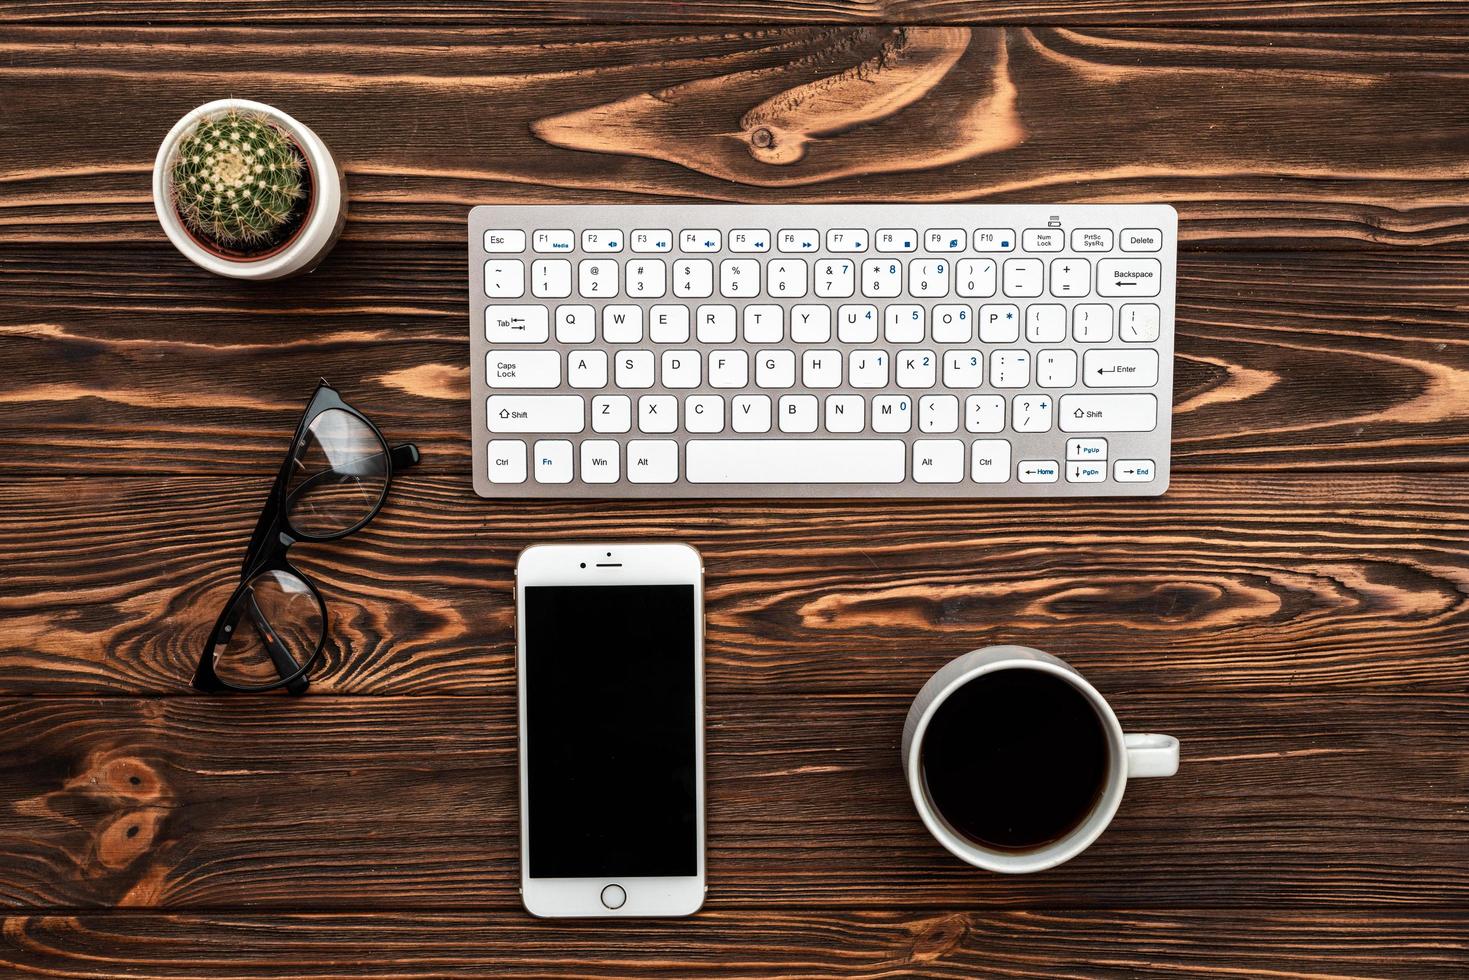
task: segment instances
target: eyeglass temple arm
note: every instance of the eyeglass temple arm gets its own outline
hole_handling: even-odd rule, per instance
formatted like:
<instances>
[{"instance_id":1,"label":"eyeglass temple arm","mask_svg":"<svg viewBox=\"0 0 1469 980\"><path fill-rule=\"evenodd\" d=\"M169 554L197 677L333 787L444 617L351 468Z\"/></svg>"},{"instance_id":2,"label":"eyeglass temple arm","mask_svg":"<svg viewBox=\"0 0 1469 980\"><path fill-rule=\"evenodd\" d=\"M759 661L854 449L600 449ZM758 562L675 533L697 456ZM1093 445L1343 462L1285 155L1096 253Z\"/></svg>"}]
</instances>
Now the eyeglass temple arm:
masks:
<instances>
[{"instance_id":1,"label":"eyeglass temple arm","mask_svg":"<svg viewBox=\"0 0 1469 980\"><path fill-rule=\"evenodd\" d=\"M244 606L248 611L251 622L265 646L278 675L283 679L300 670L300 666L280 641L275 631L270 625L256 602L253 590L248 590ZM292 695L303 695L309 686L309 678L303 675L284 685Z\"/></svg>"}]
</instances>

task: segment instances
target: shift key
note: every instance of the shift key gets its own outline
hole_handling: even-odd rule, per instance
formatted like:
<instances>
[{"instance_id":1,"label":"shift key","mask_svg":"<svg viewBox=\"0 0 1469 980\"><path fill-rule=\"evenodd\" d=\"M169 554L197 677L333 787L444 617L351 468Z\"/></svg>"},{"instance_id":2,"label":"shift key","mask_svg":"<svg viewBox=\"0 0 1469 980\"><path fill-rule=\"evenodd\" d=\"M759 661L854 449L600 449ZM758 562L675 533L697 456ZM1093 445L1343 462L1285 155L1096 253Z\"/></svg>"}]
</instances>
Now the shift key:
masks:
<instances>
[{"instance_id":1,"label":"shift key","mask_svg":"<svg viewBox=\"0 0 1469 980\"><path fill-rule=\"evenodd\" d=\"M1060 429L1064 432L1140 432L1156 430L1158 405L1156 396L1152 394L1082 394L1078 395L1062 395L1058 411Z\"/></svg>"},{"instance_id":2,"label":"shift key","mask_svg":"<svg viewBox=\"0 0 1469 980\"><path fill-rule=\"evenodd\" d=\"M494 395L487 398L487 423L489 431L499 433L581 433L584 429L584 398L578 395Z\"/></svg>"}]
</instances>

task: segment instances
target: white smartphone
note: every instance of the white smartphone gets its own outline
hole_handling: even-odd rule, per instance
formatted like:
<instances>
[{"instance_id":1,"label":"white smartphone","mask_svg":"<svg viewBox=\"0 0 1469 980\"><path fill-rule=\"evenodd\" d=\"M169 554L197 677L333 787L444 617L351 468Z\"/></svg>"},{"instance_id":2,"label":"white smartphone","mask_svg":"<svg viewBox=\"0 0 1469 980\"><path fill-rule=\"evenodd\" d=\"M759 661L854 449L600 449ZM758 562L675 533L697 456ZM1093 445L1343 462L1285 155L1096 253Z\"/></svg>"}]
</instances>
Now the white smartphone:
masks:
<instances>
[{"instance_id":1,"label":"white smartphone","mask_svg":"<svg viewBox=\"0 0 1469 980\"><path fill-rule=\"evenodd\" d=\"M702 560L696 549L680 544L559 544L531 547L521 553L516 570L522 900L530 914L545 917L676 916L692 914L702 906L705 888Z\"/></svg>"}]
</instances>

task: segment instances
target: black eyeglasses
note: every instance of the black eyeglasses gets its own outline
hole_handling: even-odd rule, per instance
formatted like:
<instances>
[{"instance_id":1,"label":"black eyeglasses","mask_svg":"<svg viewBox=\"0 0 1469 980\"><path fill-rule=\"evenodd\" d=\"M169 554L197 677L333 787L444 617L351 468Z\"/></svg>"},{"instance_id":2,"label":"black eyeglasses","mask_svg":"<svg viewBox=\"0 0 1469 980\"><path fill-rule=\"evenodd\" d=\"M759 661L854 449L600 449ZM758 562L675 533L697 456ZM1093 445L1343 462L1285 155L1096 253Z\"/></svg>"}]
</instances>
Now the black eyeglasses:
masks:
<instances>
[{"instance_id":1,"label":"black eyeglasses","mask_svg":"<svg viewBox=\"0 0 1469 980\"><path fill-rule=\"evenodd\" d=\"M380 510L394 472L416 464L421 456L413 444L390 447L376 426L322 380L305 410L247 548L240 581L211 632L192 682L198 690L255 692L284 687L294 695L306 692L310 672L324 650L328 619L325 602L315 585L287 560L287 550L298 541L326 541L342 538L364 527Z\"/></svg>"}]
</instances>

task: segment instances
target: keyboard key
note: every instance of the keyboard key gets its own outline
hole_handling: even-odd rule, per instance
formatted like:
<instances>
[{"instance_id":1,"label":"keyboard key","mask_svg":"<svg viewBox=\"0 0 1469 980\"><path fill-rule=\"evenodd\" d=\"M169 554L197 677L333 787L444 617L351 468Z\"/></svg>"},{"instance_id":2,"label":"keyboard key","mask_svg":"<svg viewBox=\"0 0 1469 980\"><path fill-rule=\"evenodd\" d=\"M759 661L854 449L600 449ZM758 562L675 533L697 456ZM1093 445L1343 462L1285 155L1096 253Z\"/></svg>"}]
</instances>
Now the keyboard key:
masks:
<instances>
[{"instance_id":1,"label":"keyboard key","mask_svg":"<svg viewBox=\"0 0 1469 980\"><path fill-rule=\"evenodd\" d=\"M526 454L526 443L518 440L493 440L488 443L488 475L491 482L517 484L525 482L527 469Z\"/></svg>"},{"instance_id":2,"label":"keyboard key","mask_svg":"<svg viewBox=\"0 0 1469 980\"><path fill-rule=\"evenodd\" d=\"M635 259L626 264L625 290L629 298L660 298L665 295L666 287L667 268L664 262L658 259Z\"/></svg>"},{"instance_id":3,"label":"keyboard key","mask_svg":"<svg viewBox=\"0 0 1469 980\"><path fill-rule=\"evenodd\" d=\"M660 253L672 251L673 236L671 231L667 229L635 229L630 237L632 251L636 253Z\"/></svg>"},{"instance_id":4,"label":"keyboard key","mask_svg":"<svg viewBox=\"0 0 1469 980\"><path fill-rule=\"evenodd\" d=\"M563 484L571 482L573 475L573 444L566 440L540 440L535 443L534 452L536 481L540 483Z\"/></svg>"},{"instance_id":5,"label":"keyboard key","mask_svg":"<svg viewBox=\"0 0 1469 980\"><path fill-rule=\"evenodd\" d=\"M1121 234L1121 250L1125 252L1156 252L1161 250L1162 244L1162 235L1160 230L1156 228L1132 228L1123 230Z\"/></svg>"},{"instance_id":6,"label":"keyboard key","mask_svg":"<svg viewBox=\"0 0 1469 980\"><path fill-rule=\"evenodd\" d=\"M618 296L619 263L615 260L581 260L578 266L578 291L580 296L587 298L609 298Z\"/></svg>"},{"instance_id":7,"label":"keyboard key","mask_svg":"<svg viewBox=\"0 0 1469 980\"><path fill-rule=\"evenodd\" d=\"M965 409L965 426L967 431L975 433L997 433L1003 431L1005 426L1005 399L1000 395L972 395L966 398Z\"/></svg>"},{"instance_id":8,"label":"keyboard key","mask_svg":"<svg viewBox=\"0 0 1469 980\"><path fill-rule=\"evenodd\" d=\"M489 298L518 298L524 295L525 290L524 275L524 261L517 259L510 260L487 260L484 267L485 293Z\"/></svg>"},{"instance_id":9,"label":"keyboard key","mask_svg":"<svg viewBox=\"0 0 1469 980\"><path fill-rule=\"evenodd\" d=\"M587 483L603 484L616 483L619 478L619 462L621 447L616 440L588 440L581 443L580 451L580 467L583 481Z\"/></svg>"},{"instance_id":10,"label":"keyboard key","mask_svg":"<svg viewBox=\"0 0 1469 980\"><path fill-rule=\"evenodd\" d=\"M772 425L772 399L766 395L743 395L734 397L731 407L731 427L736 433L759 433L770 432Z\"/></svg>"},{"instance_id":11,"label":"keyboard key","mask_svg":"<svg viewBox=\"0 0 1469 980\"><path fill-rule=\"evenodd\" d=\"M840 342L850 344L875 342L878 335L878 317L876 307L869 305L854 305L841 305L837 311L838 335Z\"/></svg>"},{"instance_id":12,"label":"keyboard key","mask_svg":"<svg viewBox=\"0 0 1469 980\"><path fill-rule=\"evenodd\" d=\"M655 343L687 343L690 336L690 313L688 307L680 305L653 305L649 311L649 339Z\"/></svg>"},{"instance_id":13,"label":"keyboard key","mask_svg":"<svg viewBox=\"0 0 1469 980\"><path fill-rule=\"evenodd\" d=\"M1104 462L1069 461L1066 465L1066 477L1068 482L1081 483L1092 483L1104 481L1106 476L1106 467Z\"/></svg>"},{"instance_id":14,"label":"keyboard key","mask_svg":"<svg viewBox=\"0 0 1469 980\"><path fill-rule=\"evenodd\" d=\"M531 287L534 296L548 298L564 298L570 296L572 287L572 269L570 260L559 259L555 260L537 260L532 263L531 272Z\"/></svg>"},{"instance_id":15,"label":"keyboard key","mask_svg":"<svg viewBox=\"0 0 1469 980\"><path fill-rule=\"evenodd\" d=\"M1013 251L1015 247L1015 232L1011 229L980 228L975 230L972 236L972 250L979 252L1002 252Z\"/></svg>"},{"instance_id":16,"label":"keyboard key","mask_svg":"<svg viewBox=\"0 0 1469 980\"><path fill-rule=\"evenodd\" d=\"M955 290L959 296L980 298L995 296L998 265L993 259L961 259L956 264Z\"/></svg>"},{"instance_id":17,"label":"keyboard key","mask_svg":"<svg viewBox=\"0 0 1469 980\"><path fill-rule=\"evenodd\" d=\"M592 229L582 231L582 251L592 253L622 252L624 245L624 237L619 230L599 229Z\"/></svg>"},{"instance_id":18,"label":"keyboard key","mask_svg":"<svg viewBox=\"0 0 1469 980\"><path fill-rule=\"evenodd\" d=\"M760 295L760 261L751 259L744 260L725 260L720 263L720 291L722 296L729 298L752 297Z\"/></svg>"},{"instance_id":19,"label":"keyboard key","mask_svg":"<svg viewBox=\"0 0 1469 980\"><path fill-rule=\"evenodd\" d=\"M889 298L898 296L902 290L902 267L899 261L888 259L870 259L862 261L862 292L864 296L873 297Z\"/></svg>"},{"instance_id":20,"label":"keyboard key","mask_svg":"<svg viewBox=\"0 0 1469 980\"><path fill-rule=\"evenodd\" d=\"M1114 479L1118 482L1131 483L1150 482L1156 478L1156 469L1154 461L1150 459L1120 459L1115 461L1113 468Z\"/></svg>"},{"instance_id":21,"label":"keyboard key","mask_svg":"<svg viewBox=\"0 0 1469 980\"><path fill-rule=\"evenodd\" d=\"M825 427L828 432L839 434L849 434L862 432L865 427L865 399L859 395L829 395L825 401Z\"/></svg>"},{"instance_id":22,"label":"keyboard key","mask_svg":"<svg viewBox=\"0 0 1469 980\"><path fill-rule=\"evenodd\" d=\"M671 440L630 440L627 445L627 475L629 483L672 483L677 481L679 473L678 460L678 443Z\"/></svg>"},{"instance_id":23,"label":"keyboard key","mask_svg":"<svg viewBox=\"0 0 1469 980\"><path fill-rule=\"evenodd\" d=\"M1014 395L1011 406L1011 427L1016 432L1033 433L1050 431L1052 427L1052 399L1048 396L1031 395Z\"/></svg>"},{"instance_id":24,"label":"keyboard key","mask_svg":"<svg viewBox=\"0 0 1469 980\"><path fill-rule=\"evenodd\" d=\"M1066 337L1066 308L1059 304L1030 304L1026 309L1026 339L1033 343L1062 343Z\"/></svg>"},{"instance_id":25,"label":"keyboard key","mask_svg":"<svg viewBox=\"0 0 1469 980\"><path fill-rule=\"evenodd\" d=\"M672 433L678 429L678 400L672 395L645 395L638 399L639 420L638 424L640 432L649 433Z\"/></svg>"},{"instance_id":26,"label":"keyboard key","mask_svg":"<svg viewBox=\"0 0 1469 980\"><path fill-rule=\"evenodd\" d=\"M718 433L724 430L724 399L721 395L703 394L686 396L684 408L684 426L687 431L693 433Z\"/></svg>"},{"instance_id":27,"label":"keyboard key","mask_svg":"<svg viewBox=\"0 0 1469 980\"><path fill-rule=\"evenodd\" d=\"M1003 266L1004 294L1010 297L1039 297L1043 291L1043 262L1038 259L1010 259L1005 261Z\"/></svg>"},{"instance_id":28,"label":"keyboard key","mask_svg":"<svg viewBox=\"0 0 1469 980\"><path fill-rule=\"evenodd\" d=\"M912 398L905 395L880 395L873 398L872 427L878 433L906 433L911 430L914 411Z\"/></svg>"},{"instance_id":29,"label":"keyboard key","mask_svg":"<svg viewBox=\"0 0 1469 980\"><path fill-rule=\"evenodd\" d=\"M603 350L573 350L568 353L568 384L574 388L602 388L606 386L608 374L608 353Z\"/></svg>"},{"instance_id":30,"label":"keyboard key","mask_svg":"<svg viewBox=\"0 0 1469 980\"><path fill-rule=\"evenodd\" d=\"M803 305L794 306L791 311L791 338L793 342L805 344L827 343L831 336L831 308L824 305Z\"/></svg>"},{"instance_id":31,"label":"keyboard key","mask_svg":"<svg viewBox=\"0 0 1469 980\"><path fill-rule=\"evenodd\" d=\"M556 334L558 342L565 344L582 344L594 342L596 334L596 311L591 305L560 305L556 311Z\"/></svg>"},{"instance_id":32,"label":"keyboard key","mask_svg":"<svg viewBox=\"0 0 1469 980\"><path fill-rule=\"evenodd\" d=\"M884 308L884 339L891 343L921 343L925 337L925 320L923 307L918 305L902 304L893 304Z\"/></svg>"},{"instance_id":33,"label":"keyboard key","mask_svg":"<svg viewBox=\"0 0 1469 980\"><path fill-rule=\"evenodd\" d=\"M1011 444L1007 440L997 439L995 440L976 440L971 443L971 479L977 483L1007 483L1010 479Z\"/></svg>"},{"instance_id":34,"label":"keyboard key","mask_svg":"<svg viewBox=\"0 0 1469 980\"><path fill-rule=\"evenodd\" d=\"M984 355L980 352L973 350L950 350L944 356L944 383L946 387L960 389L977 387L982 383Z\"/></svg>"},{"instance_id":35,"label":"keyboard key","mask_svg":"<svg viewBox=\"0 0 1469 980\"><path fill-rule=\"evenodd\" d=\"M652 387L654 383L655 361L653 352L644 350L621 350L616 353L616 383L619 388L644 389Z\"/></svg>"},{"instance_id":36,"label":"keyboard key","mask_svg":"<svg viewBox=\"0 0 1469 980\"><path fill-rule=\"evenodd\" d=\"M1159 335L1160 317L1159 308L1153 304L1123 304L1120 310L1120 339L1125 342L1136 343L1157 341Z\"/></svg>"},{"instance_id":37,"label":"keyboard key","mask_svg":"<svg viewBox=\"0 0 1469 980\"><path fill-rule=\"evenodd\" d=\"M1074 394L1061 396L1059 410L1060 429L1065 432L1134 432L1153 431L1157 426L1158 398L1150 393L1138 394Z\"/></svg>"},{"instance_id":38,"label":"keyboard key","mask_svg":"<svg viewBox=\"0 0 1469 980\"><path fill-rule=\"evenodd\" d=\"M641 306L629 304L616 304L603 307L603 336L605 341L612 344L630 344L641 343L643 339L643 310Z\"/></svg>"},{"instance_id":39,"label":"keyboard key","mask_svg":"<svg viewBox=\"0 0 1469 980\"><path fill-rule=\"evenodd\" d=\"M728 305L702 305L697 310L697 333L700 343L734 343L737 333L735 307Z\"/></svg>"},{"instance_id":40,"label":"keyboard key","mask_svg":"<svg viewBox=\"0 0 1469 980\"><path fill-rule=\"evenodd\" d=\"M909 293L915 297L934 298L948 296L949 289L950 261L941 259L917 259L909 261Z\"/></svg>"},{"instance_id":41,"label":"keyboard key","mask_svg":"<svg viewBox=\"0 0 1469 980\"><path fill-rule=\"evenodd\" d=\"M1086 351L1084 359L1084 383L1089 387L1107 388L1116 387L1151 387L1157 384L1158 366L1158 355L1155 350L1143 348L1126 349L1098 349Z\"/></svg>"},{"instance_id":42,"label":"keyboard key","mask_svg":"<svg viewBox=\"0 0 1469 980\"><path fill-rule=\"evenodd\" d=\"M493 344L543 343L548 339L549 327L549 315L546 307L538 305L492 305L485 308L485 334L488 341Z\"/></svg>"},{"instance_id":43,"label":"keyboard key","mask_svg":"<svg viewBox=\"0 0 1469 980\"><path fill-rule=\"evenodd\" d=\"M938 357L932 350L899 350L895 356L896 370L896 383L900 388L932 388L936 381Z\"/></svg>"},{"instance_id":44,"label":"keyboard key","mask_svg":"<svg viewBox=\"0 0 1469 980\"><path fill-rule=\"evenodd\" d=\"M1058 229L1043 229L1034 228L1024 230L1022 234L1022 244L1024 249L1029 252L1056 252L1064 249L1066 237L1064 232Z\"/></svg>"},{"instance_id":45,"label":"keyboard key","mask_svg":"<svg viewBox=\"0 0 1469 980\"><path fill-rule=\"evenodd\" d=\"M993 387L1006 389L1026 387L1029 383L1030 353L1023 350L998 350L991 353L990 362L990 383Z\"/></svg>"},{"instance_id":46,"label":"keyboard key","mask_svg":"<svg viewBox=\"0 0 1469 980\"><path fill-rule=\"evenodd\" d=\"M855 388L886 388L888 383L889 354L884 350L856 350L851 353L849 364L849 384Z\"/></svg>"},{"instance_id":47,"label":"keyboard key","mask_svg":"<svg viewBox=\"0 0 1469 980\"><path fill-rule=\"evenodd\" d=\"M1076 341L1083 343L1102 343L1110 341L1113 336L1113 308L1107 304L1078 304L1073 310L1073 336Z\"/></svg>"},{"instance_id":48,"label":"keyboard key","mask_svg":"<svg viewBox=\"0 0 1469 980\"><path fill-rule=\"evenodd\" d=\"M748 353L741 349L711 351L709 355L709 386L716 388L745 388L748 384Z\"/></svg>"},{"instance_id":49,"label":"keyboard key","mask_svg":"<svg viewBox=\"0 0 1469 980\"><path fill-rule=\"evenodd\" d=\"M771 344L783 342L784 336L784 307L772 304L753 304L745 307L742 315L744 340L748 343L757 344Z\"/></svg>"},{"instance_id":50,"label":"keyboard key","mask_svg":"<svg viewBox=\"0 0 1469 980\"><path fill-rule=\"evenodd\" d=\"M903 482L905 475L906 444L900 440L761 439L757 440L691 440L686 443L686 479L693 484L770 483L813 484L886 484Z\"/></svg>"},{"instance_id":51,"label":"keyboard key","mask_svg":"<svg viewBox=\"0 0 1469 980\"><path fill-rule=\"evenodd\" d=\"M1021 483L1056 483L1059 477L1060 465L1056 460L1022 460L1017 466L1017 477Z\"/></svg>"},{"instance_id":52,"label":"keyboard key","mask_svg":"<svg viewBox=\"0 0 1469 980\"><path fill-rule=\"evenodd\" d=\"M701 383L701 353L697 350L669 350L662 353L662 383L665 388L674 389L685 389L698 387Z\"/></svg>"},{"instance_id":53,"label":"keyboard key","mask_svg":"<svg viewBox=\"0 0 1469 980\"><path fill-rule=\"evenodd\" d=\"M1071 388L1077 383L1077 352L1069 349L1041 350L1036 357L1037 377L1037 384L1046 388Z\"/></svg>"},{"instance_id":54,"label":"keyboard key","mask_svg":"<svg viewBox=\"0 0 1469 980\"><path fill-rule=\"evenodd\" d=\"M842 353L835 350L806 350L802 355L802 383L805 387L815 389L827 389L839 387L842 381Z\"/></svg>"},{"instance_id":55,"label":"keyboard key","mask_svg":"<svg viewBox=\"0 0 1469 980\"><path fill-rule=\"evenodd\" d=\"M1157 296L1161 292L1162 264L1156 259L1102 259L1097 262L1097 291L1100 296L1108 297L1125 296Z\"/></svg>"},{"instance_id":56,"label":"keyboard key","mask_svg":"<svg viewBox=\"0 0 1469 980\"><path fill-rule=\"evenodd\" d=\"M818 418L818 399L812 395L787 395L780 398L778 405L779 430L788 433L808 433L816 431Z\"/></svg>"},{"instance_id":57,"label":"keyboard key","mask_svg":"<svg viewBox=\"0 0 1469 980\"><path fill-rule=\"evenodd\" d=\"M879 229L874 239L877 251L885 253L902 253L915 251L917 247L918 237L916 230L912 229Z\"/></svg>"},{"instance_id":58,"label":"keyboard key","mask_svg":"<svg viewBox=\"0 0 1469 980\"><path fill-rule=\"evenodd\" d=\"M1071 247L1073 251L1082 252L1107 252L1112 250L1114 246L1114 234L1111 229L1101 228L1088 228L1084 229L1074 229L1071 233Z\"/></svg>"},{"instance_id":59,"label":"keyboard key","mask_svg":"<svg viewBox=\"0 0 1469 980\"><path fill-rule=\"evenodd\" d=\"M584 399L578 395L492 395L487 400L487 424L491 432L522 433L580 433L585 427L584 413L585 407Z\"/></svg>"},{"instance_id":60,"label":"keyboard key","mask_svg":"<svg viewBox=\"0 0 1469 980\"><path fill-rule=\"evenodd\" d=\"M799 298L807 295L808 267L805 260L797 259L776 259L769 263L767 271L767 290L772 297L785 298Z\"/></svg>"},{"instance_id":61,"label":"keyboard key","mask_svg":"<svg viewBox=\"0 0 1469 980\"><path fill-rule=\"evenodd\" d=\"M959 424L959 399L952 395L926 395L919 398L919 430L928 433L949 433L957 431Z\"/></svg>"},{"instance_id":62,"label":"keyboard key","mask_svg":"<svg viewBox=\"0 0 1469 980\"><path fill-rule=\"evenodd\" d=\"M557 388L560 383L560 354L555 351L533 350L497 350L489 351L486 360L486 372L487 382L491 388Z\"/></svg>"},{"instance_id":63,"label":"keyboard key","mask_svg":"<svg viewBox=\"0 0 1469 980\"><path fill-rule=\"evenodd\" d=\"M631 398L625 395L608 395L595 397L592 402L592 430L601 433L625 433L631 430Z\"/></svg>"},{"instance_id":64,"label":"keyboard key","mask_svg":"<svg viewBox=\"0 0 1469 980\"><path fill-rule=\"evenodd\" d=\"M926 230L924 240L926 252L957 252L965 250L968 237L967 232L961 228L936 228Z\"/></svg>"},{"instance_id":65,"label":"keyboard key","mask_svg":"<svg viewBox=\"0 0 1469 980\"><path fill-rule=\"evenodd\" d=\"M483 239L484 250L489 253L518 253L524 251L526 239L524 230L514 229L491 229L484 232Z\"/></svg>"},{"instance_id":66,"label":"keyboard key","mask_svg":"<svg viewBox=\"0 0 1469 980\"><path fill-rule=\"evenodd\" d=\"M674 263L673 293L676 297L706 298L713 294L713 264L711 260L700 259L698 260L679 260Z\"/></svg>"},{"instance_id":67,"label":"keyboard key","mask_svg":"<svg viewBox=\"0 0 1469 980\"><path fill-rule=\"evenodd\" d=\"M962 304L940 304L933 308L932 336L936 343L968 343L973 337L973 315L970 307Z\"/></svg>"},{"instance_id":68,"label":"keyboard key","mask_svg":"<svg viewBox=\"0 0 1469 980\"><path fill-rule=\"evenodd\" d=\"M789 350L761 350L755 355L756 367L756 385L761 388L789 388L795 385L795 359L794 352Z\"/></svg>"},{"instance_id":69,"label":"keyboard key","mask_svg":"<svg viewBox=\"0 0 1469 980\"><path fill-rule=\"evenodd\" d=\"M770 236L768 230L756 229L737 229L729 232L729 251L736 253L767 252L770 248Z\"/></svg>"},{"instance_id":70,"label":"keyboard key","mask_svg":"<svg viewBox=\"0 0 1469 980\"><path fill-rule=\"evenodd\" d=\"M1089 295L1090 291L1091 264L1087 259L1074 258L1052 259L1050 266L1051 295L1062 297L1077 297Z\"/></svg>"},{"instance_id":71,"label":"keyboard key","mask_svg":"<svg viewBox=\"0 0 1469 980\"><path fill-rule=\"evenodd\" d=\"M979 309L980 340L985 343L1016 343L1019 338L1019 308L1011 304L984 304Z\"/></svg>"},{"instance_id":72,"label":"keyboard key","mask_svg":"<svg viewBox=\"0 0 1469 980\"><path fill-rule=\"evenodd\" d=\"M559 229L557 230L536 230L532 237L534 251L541 253L569 252L573 250L575 239L571 230Z\"/></svg>"},{"instance_id":73,"label":"keyboard key","mask_svg":"<svg viewBox=\"0 0 1469 980\"><path fill-rule=\"evenodd\" d=\"M721 251L722 235L720 231L712 229L691 229L682 231L680 237L680 250L689 253L709 253Z\"/></svg>"},{"instance_id":74,"label":"keyboard key","mask_svg":"<svg viewBox=\"0 0 1469 980\"><path fill-rule=\"evenodd\" d=\"M829 298L843 298L853 296L855 288L855 263L849 260L825 260L817 263L815 286L815 292L818 297Z\"/></svg>"},{"instance_id":75,"label":"keyboard key","mask_svg":"<svg viewBox=\"0 0 1469 980\"><path fill-rule=\"evenodd\" d=\"M859 229L832 229L826 233L826 246L828 251L839 253L857 253L866 251L868 244L868 236L865 230Z\"/></svg>"},{"instance_id":76,"label":"keyboard key","mask_svg":"<svg viewBox=\"0 0 1469 980\"><path fill-rule=\"evenodd\" d=\"M1107 445L1107 440L1102 438L1071 438L1066 441L1066 459L1071 460L1105 460L1108 454Z\"/></svg>"},{"instance_id":77,"label":"keyboard key","mask_svg":"<svg viewBox=\"0 0 1469 980\"><path fill-rule=\"evenodd\" d=\"M919 483L959 483L964 477L964 443L959 440L916 440L913 444L913 480Z\"/></svg>"},{"instance_id":78,"label":"keyboard key","mask_svg":"<svg viewBox=\"0 0 1469 980\"><path fill-rule=\"evenodd\" d=\"M777 247L780 252L787 253L804 253L817 251L822 241L821 233L815 229L782 229L779 233L777 239Z\"/></svg>"}]
</instances>

